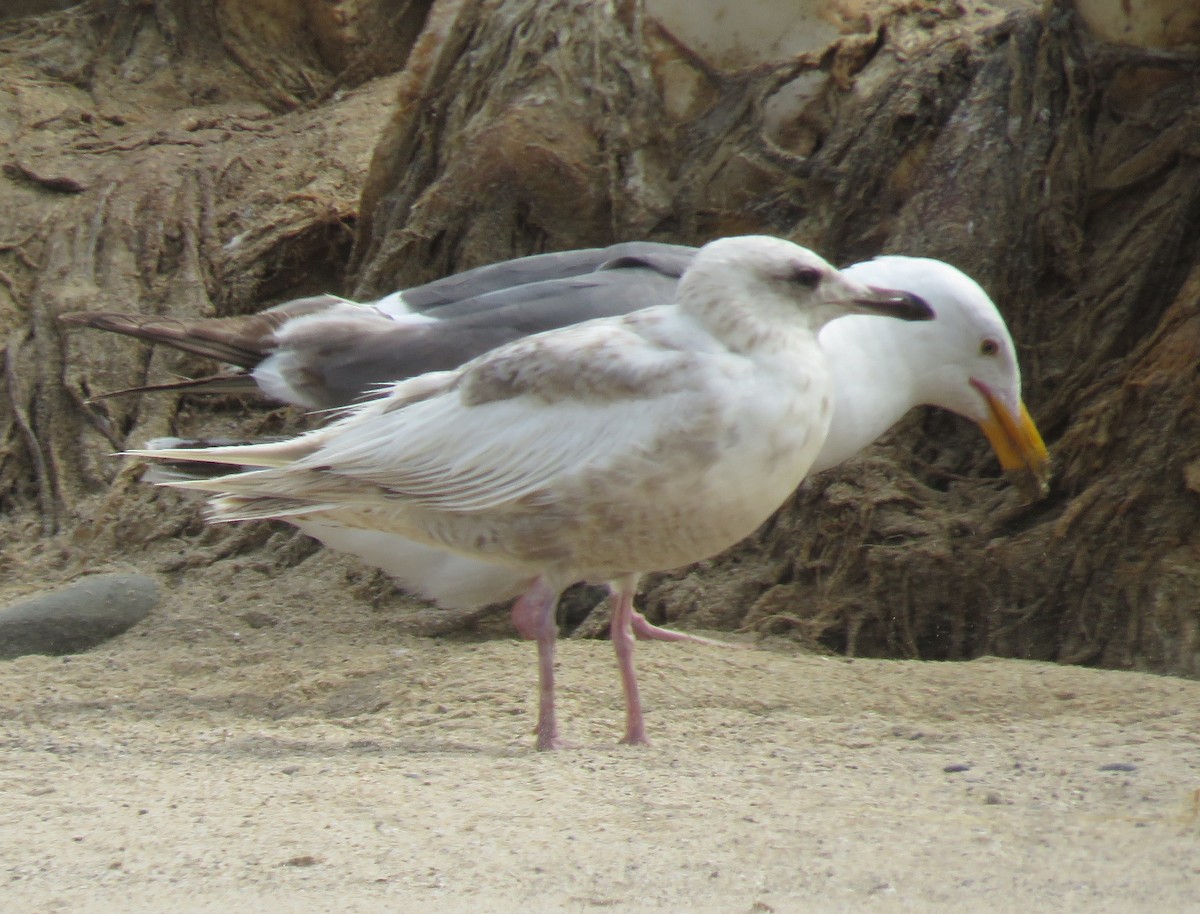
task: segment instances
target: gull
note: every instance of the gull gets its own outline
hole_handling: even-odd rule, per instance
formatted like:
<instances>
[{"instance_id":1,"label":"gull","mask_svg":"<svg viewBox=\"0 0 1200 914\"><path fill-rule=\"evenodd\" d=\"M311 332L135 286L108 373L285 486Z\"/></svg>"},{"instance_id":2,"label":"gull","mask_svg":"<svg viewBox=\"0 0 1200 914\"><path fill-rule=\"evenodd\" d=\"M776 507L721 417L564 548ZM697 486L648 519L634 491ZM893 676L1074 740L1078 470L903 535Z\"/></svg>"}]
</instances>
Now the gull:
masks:
<instances>
[{"instance_id":1,"label":"gull","mask_svg":"<svg viewBox=\"0 0 1200 914\"><path fill-rule=\"evenodd\" d=\"M327 409L355 402L377 385L438 370L449 370L499 345L533 333L674 301L676 283L696 253L696 248L655 242L627 242L600 248L542 254L486 265L364 303L326 294L291 300L255 314L221 318L188 319L101 311L66 312L58 317L63 323L104 330L164 344L235 366L239 371L177 382L129 388L99 395L93 399L148 392L250 393L309 409Z\"/></svg>"},{"instance_id":2,"label":"gull","mask_svg":"<svg viewBox=\"0 0 1200 914\"><path fill-rule=\"evenodd\" d=\"M159 390L252 393L313 410L344 406L371 394L382 384L436 370L452 369L490 349L532 333L674 301L678 279L696 254L696 248L656 242L626 242L606 247L537 255L480 267L362 304L328 295L292 300L257 314L215 319L185 319L104 312L73 312L60 317L66 323L107 330L162 343L238 366L237 373L118 391L103 396ZM818 336L833 371L835 407L830 432L812 470L816 472L835 466L872 443L912 408L926 405L948 409L980 425L1005 471L1034 496L1045 494L1050 458L1021 396L1021 376L1011 335L994 303L976 281L951 265L935 259L889 255L849 266L843 274L859 281L909 291L933 304L938 317L930 323L899 323L859 314L827 324Z\"/></svg>"},{"instance_id":3,"label":"gull","mask_svg":"<svg viewBox=\"0 0 1200 914\"><path fill-rule=\"evenodd\" d=\"M330 296L299 299L251 316L188 320L89 311L66 315L63 320L165 343L241 366L241 373L131 390L249 391L311 409L344 405L371 394L380 383L458 365L495 345L538 331L596 317L625 313L672 300L681 274L695 256L696 248L652 242L626 242L608 247L537 255L484 266L361 304ZM948 409L977 423L990 441L1003 469L1034 498L1045 494L1050 458L1021 396L1021 378L1015 347L998 309L979 284L957 268L934 259L889 255L847 267L842 273L856 280L912 292L930 303L938 314L934 321L909 323L862 315L846 316L823 326L818 336L834 381L834 410L829 432L810 472L833 467L867 447L911 409L922 404ZM390 574L406 589L444 606L467 609L511 599L524 591L524 580L510 569L423 544L392 533L342 526L310 517L295 522L307 534ZM656 626L635 611L632 624L637 637L677 641L706 640ZM163 438L147 447L193 447L211 442ZM155 480L196 472L190 468L158 469Z\"/></svg>"},{"instance_id":4,"label":"gull","mask_svg":"<svg viewBox=\"0 0 1200 914\"><path fill-rule=\"evenodd\" d=\"M888 255L841 270L843 276L879 287L904 289L929 303L936 315L932 321L903 322L866 314L846 315L823 325L817 337L832 379L832 415L829 430L811 466L810 475L837 466L871 444L915 406L926 404L948 409L977 423L990 441L1002 467L1038 496L1046 485L1050 457L1021 397L1021 377L1012 340L996 306L975 281L947 263L921 258ZM334 549L356 555L360 560L389 574L407 590L448 608L470 609L510 599L523 592L526 580L511 568L419 542L399 534L344 525L314 516L293 520L302 531ZM635 610L631 619L636 636L647 639L712 643L696 636L656 626ZM162 445L190 446L184 439L160 439Z\"/></svg>"},{"instance_id":5,"label":"gull","mask_svg":"<svg viewBox=\"0 0 1200 914\"><path fill-rule=\"evenodd\" d=\"M432 372L399 382L322 428L283 442L202 449L142 449L128 452L136 457L232 464L244 469L231 475L171 483L213 493L211 504L216 521L273 519L396 535L428 547L505 569L525 586L511 613L518 632L537 642L539 679L538 749L562 746L554 703L555 606L563 589L578 581L607 582L616 597L611 629L625 700L625 744L646 744L647 738L633 659L633 600L640 574L695 562L727 548L751 533L790 495L809 472L828 431L835 391L816 332L846 313L873 313L911 320L930 320L934 311L914 295L875 287L845 277L813 252L778 238L747 236L711 241L693 257L678 282L674 303L541 333L500 346L452 371Z\"/></svg>"}]
</instances>

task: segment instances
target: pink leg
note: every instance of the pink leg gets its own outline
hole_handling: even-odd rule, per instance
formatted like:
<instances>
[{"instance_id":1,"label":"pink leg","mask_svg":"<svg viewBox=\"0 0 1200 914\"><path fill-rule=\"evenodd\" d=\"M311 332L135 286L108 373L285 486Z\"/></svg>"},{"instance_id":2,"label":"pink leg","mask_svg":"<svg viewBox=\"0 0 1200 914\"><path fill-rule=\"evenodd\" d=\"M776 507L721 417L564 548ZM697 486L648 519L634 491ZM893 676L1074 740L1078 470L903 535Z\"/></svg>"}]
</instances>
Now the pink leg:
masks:
<instances>
[{"instance_id":1,"label":"pink leg","mask_svg":"<svg viewBox=\"0 0 1200 914\"><path fill-rule=\"evenodd\" d=\"M554 660L557 631L555 611L559 594L544 578L539 577L513 607L512 616L515 625L523 637L537 639L539 670L539 712L536 733L538 750L560 749L566 744L559 738L555 707L554 682Z\"/></svg>"},{"instance_id":2,"label":"pink leg","mask_svg":"<svg viewBox=\"0 0 1200 914\"><path fill-rule=\"evenodd\" d=\"M633 633L639 638L646 640L658 640L672 642L689 642L711 646L729 646L723 642L660 627L651 623L638 611L631 608L631 615L630 620Z\"/></svg>"},{"instance_id":3,"label":"pink leg","mask_svg":"<svg viewBox=\"0 0 1200 914\"><path fill-rule=\"evenodd\" d=\"M535 593L540 595L543 591L538 588L549 589L543 580L539 578L534 580L528 589L519 599L515 601L511 609L511 618L514 626L521 637L526 640L533 640L537 639L543 609L541 599L532 597Z\"/></svg>"},{"instance_id":4,"label":"pink leg","mask_svg":"<svg viewBox=\"0 0 1200 914\"><path fill-rule=\"evenodd\" d=\"M650 745L646 735L638 685L633 663L635 641L633 635L632 620L639 614L632 608L638 576L630 575L618 581L612 591L613 608L610 632L618 662L626 703L626 732L621 742L630 745Z\"/></svg>"}]
</instances>

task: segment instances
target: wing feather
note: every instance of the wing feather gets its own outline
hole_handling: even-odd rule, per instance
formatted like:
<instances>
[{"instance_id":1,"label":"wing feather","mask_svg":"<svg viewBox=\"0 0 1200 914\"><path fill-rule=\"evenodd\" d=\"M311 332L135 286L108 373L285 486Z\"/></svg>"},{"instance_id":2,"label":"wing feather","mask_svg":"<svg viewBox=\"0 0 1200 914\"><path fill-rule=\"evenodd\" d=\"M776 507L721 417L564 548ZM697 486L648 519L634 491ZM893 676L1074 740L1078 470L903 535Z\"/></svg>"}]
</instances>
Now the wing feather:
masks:
<instances>
[{"instance_id":1,"label":"wing feather","mask_svg":"<svg viewBox=\"0 0 1200 914\"><path fill-rule=\"evenodd\" d=\"M313 504L377 504L383 499L446 512L481 512L522 503L535 507L552 501L555 490L615 461L652 457L667 429L705 409L707 387L740 368L741 359L710 343L694 324L667 310L655 317L643 312L618 322L604 321L525 339L467 364L452 383L429 397L415 399L404 394L412 381L394 385L390 394L351 411L346 417L314 434L306 453L288 466L195 484L239 498L266 497Z\"/></svg>"}]
</instances>

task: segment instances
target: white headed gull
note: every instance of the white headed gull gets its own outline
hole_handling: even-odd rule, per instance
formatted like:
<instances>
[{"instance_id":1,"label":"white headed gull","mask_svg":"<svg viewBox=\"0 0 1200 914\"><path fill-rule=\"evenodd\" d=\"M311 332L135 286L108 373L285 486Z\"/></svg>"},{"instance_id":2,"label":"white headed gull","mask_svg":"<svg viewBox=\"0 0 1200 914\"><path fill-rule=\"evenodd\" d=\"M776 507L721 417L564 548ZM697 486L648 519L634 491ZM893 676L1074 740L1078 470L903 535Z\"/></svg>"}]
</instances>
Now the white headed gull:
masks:
<instances>
[{"instance_id":1,"label":"white headed gull","mask_svg":"<svg viewBox=\"0 0 1200 914\"><path fill-rule=\"evenodd\" d=\"M1024 472L1023 480L1034 485L1043 485L1050 458L1023 404L1014 347L1003 320L982 288L959 270L937 260L890 256L848 267L841 274L876 286L905 289L930 303L937 317L929 322L902 322L869 315L847 315L825 325L817 336L833 380L833 413L829 431L809 471L814 474L846 460L873 442L916 404L936 404L972 419L983 428L1005 468ZM524 591L526 580L512 569L384 531L363 529L309 516L292 520L301 530L330 547L349 553L395 577L406 589L447 607L472 608L512 598ZM640 637L668 640L700 640L655 626L635 612L632 625Z\"/></svg>"},{"instance_id":2,"label":"white headed gull","mask_svg":"<svg viewBox=\"0 0 1200 914\"><path fill-rule=\"evenodd\" d=\"M651 242L627 242L604 248L537 255L480 267L362 305L327 295L290 301L258 314L216 319L182 319L100 312L63 314L64 321L161 342L238 366L238 373L117 392L164 390L258 393L310 409L350 404L387 382L457 366L498 345L540 331L674 301L679 276L694 257L696 248ZM909 291L932 303L938 318L928 323L899 323L868 316L850 317L828 324L818 336L834 376L835 410L828 438L812 470L832 467L866 447L916 405L946 407L982 426L1003 468L1033 492L1045 489L1049 466L1047 451L1021 399L1021 378L1013 342L996 306L973 279L944 262L923 258L886 256L851 266L842 272L860 281Z\"/></svg>"},{"instance_id":3,"label":"white headed gull","mask_svg":"<svg viewBox=\"0 0 1200 914\"><path fill-rule=\"evenodd\" d=\"M526 584L512 614L517 629L539 643L539 749L561 745L554 707L555 606L562 589L579 580L608 581L617 598L611 627L626 700L625 743L647 742L633 663L632 603L639 574L698 561L746 537L784 501L808 473L826 435L833 408L831 379L815 333L826 323L845 314L868 312L925 321L934 313L921 299L848 279L810 251L780 239L752 236L717 240L701 249L679 281L675 303L539 334L498 347L457 369L404 380L324 428L278 443L194 450L142 450L131 455L262 467L226 476L176 484L217 493L211 502L218 521L278 518L390 534L505 569Z\"/></svg>"},{"instance_id":4,"label":"white headed gull","mask_svg":"<svg viewBox=\"0 0 1200 914\"><path fill-rule=\"evenodd\" d=\"M251 391L310 408L346 404L376 389L381 382L457 365L494 345L534 332L599 316L624 313L673 299L679 276L695 255L695 248L651 242L627 242L604 248L537 255L480 267L362 305L327 295L291 301L256 315L194 320L89 312L64 315L65 321L137 336L236 364L243 372L133 390ZM950 409L980 424L1003 465L1025 489L1041 495L1046 485L1050 460L1021 398L1021 379L1012 341L997 309L977 283L948 263L922 258L887 256L846 268L845 275L884 286L907 289L933 304L938 316L933 322L902 323L871 316L850 316L825 325L818 337L834 378L835 408L829 433L811 471L830 468L867 446L915 405L927 404ZM305 532L392 574L408 589L448 606L470 607L514 597L524 589L524 580L510 569L430 547L389 532L345 527L310 517L294 521ZM656 627L635 612L632 623L638 636L671 640L701 640ZM154 479L186 477L196 472L196 465L154 472ZM215 443L160 439L147 447L191 447Z\"/></svg>"}]
</instances>

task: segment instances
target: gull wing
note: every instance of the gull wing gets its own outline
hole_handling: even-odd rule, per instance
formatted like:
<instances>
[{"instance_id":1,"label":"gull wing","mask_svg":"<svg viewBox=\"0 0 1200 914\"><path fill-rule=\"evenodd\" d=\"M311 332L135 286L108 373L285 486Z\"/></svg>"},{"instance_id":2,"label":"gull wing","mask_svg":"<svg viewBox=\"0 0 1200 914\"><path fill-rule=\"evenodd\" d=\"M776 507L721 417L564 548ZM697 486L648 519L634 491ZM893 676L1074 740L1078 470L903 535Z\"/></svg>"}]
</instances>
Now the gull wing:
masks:
<instances>
[{"instance_id":1,"label":"gull wing","mask_svg":"<svg viewBox=\"0 0 1200 914\"><path fill-rule=\"evenodd\" d=\"M674 300L677 275L639 259L627 259L586 275L541 281L498 290L418 315L403 315L391 320L361 306L343 306L293 322L277 333L275 353L254 371L255 380L273 398L318 409L352 403L379 385L433 371L451 370L490 350L523 337L601 317L617 316Z\"/></svg>"},{"instance_id":2,"label":"gull wing","mask_svg":"<svg viewBox=\"0 0 1200 914\"><path fill-rule=\"evenodd\" d=\"M719 349L694 323L669 309L655 309L618 322L598 322L520 341L447 374L445 386L418 397L411 388L426 377L396 384L388 394L352 410L344 419L293 441L253 448L144 452L148 456L244 463L279 467L181 485L234 497L218 511L226 519L303 514L350 505L411 506L443 512L474 512L548 504L556 490L591 473L603 474L622 461L652 460L669 437L705 425L705 410L715 410L710 393L713 385L742 369L742 360Z\"/></svg>"},{"instance_id":3,"label":"gull wing","mask_svg":"<svg viewBox=\"0 0 1200 914\"><path fill-rule=\"evenodd\" d=\"M677 265L683 261L689 262L697 249L668 243L634 241L615 244L605 248L594 248L534 255L482 266L433 281L404 291L400 297L408 311L433 314L445 306L482 298L494 292L514 289L524 285L561 280L590 273L626 258L633 258L658 270L673 271L677 279L683 269Z\"/></svg>"}]
</instances>

